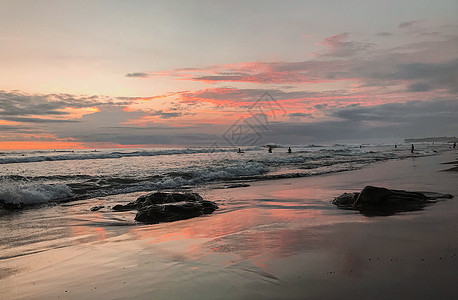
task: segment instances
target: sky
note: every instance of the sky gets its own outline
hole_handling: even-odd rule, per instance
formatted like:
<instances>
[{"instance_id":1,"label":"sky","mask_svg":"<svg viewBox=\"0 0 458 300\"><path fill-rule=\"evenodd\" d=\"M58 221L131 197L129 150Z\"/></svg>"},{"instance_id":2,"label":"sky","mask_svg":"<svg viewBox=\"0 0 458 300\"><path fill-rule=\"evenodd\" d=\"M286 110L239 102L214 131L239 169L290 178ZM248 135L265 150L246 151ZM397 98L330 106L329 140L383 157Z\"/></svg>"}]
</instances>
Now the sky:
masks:
<instances>
[{"instance_id":1,"label":"sky","mask_svg":"<svg viewBox=\"0 0 458 300\"><path fill-rule=\"evenodd\" d=\"M241 1L43 1L0 0L0 149L34 149L132 147L172 145L215 145L239 147L272 143L282 144L400 142L404 139L434 136L458 136L458 0L393 0Z\"/></svg>"}]
</instances>

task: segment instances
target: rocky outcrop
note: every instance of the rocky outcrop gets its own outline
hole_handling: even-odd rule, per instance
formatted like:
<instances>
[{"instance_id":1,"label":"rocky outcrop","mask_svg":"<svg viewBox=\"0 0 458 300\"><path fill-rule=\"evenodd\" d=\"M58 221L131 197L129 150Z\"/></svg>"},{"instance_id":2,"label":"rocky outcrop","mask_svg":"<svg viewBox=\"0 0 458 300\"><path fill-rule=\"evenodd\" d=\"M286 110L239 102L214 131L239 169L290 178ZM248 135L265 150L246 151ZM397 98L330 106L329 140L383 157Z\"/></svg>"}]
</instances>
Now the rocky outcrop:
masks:
<instances>
[{"instance_id":1,"label":"rocky outcrop","mask_svg":"<svg viewBox=\"0 0 458 300\"><path fill-rule=\"evenodd\" d=\"M21 209L24 207L23 203L14 203L6 201L2 199L0 199L0 210L16 210Z\"/></svg>"},{"instance_id":2,"label":"rocky outcrop","mask_svg":"<svg viewBox=\"0 0 458 300\"><path fill-rule=\"evenodd\" d=\"M202 199L200 195L196 193L161 193L157 192L141 196L136 201L123 205L115 205L112 209L117 211L138 210L135 220L147 224L152 224L164 222L170 222L180 220L187 219L214 212L218 207L214 202Z\"/></svg>"},{"instance_id":3,"label":"rocky outcrop","mask_svg":"<svg viewBox=\"0 0 458 300\"><path fill-rule=\"evenodd\" d=\"M419 210L425 207L427 204L436 202L437 199L449 199L454 197L449 194L444 194L428 192L413 192L401 190L386 189L386 188L370 186L366 186L361 192L349 193L345 193L334 199L332 203L343 209L349 209L358 210L364 214L369 215L390 215L398 212Z\"/></svg>"},{"instance_id":4,"label":"rocky outcrop","mask_svg":"<svg viewBox=\"0 0 458 300\"><path fill-rule=\"evenodd\" d=\"M106 206L95 206L90 209L92 211L98 211Z\"/></svg>"}]
</instances>

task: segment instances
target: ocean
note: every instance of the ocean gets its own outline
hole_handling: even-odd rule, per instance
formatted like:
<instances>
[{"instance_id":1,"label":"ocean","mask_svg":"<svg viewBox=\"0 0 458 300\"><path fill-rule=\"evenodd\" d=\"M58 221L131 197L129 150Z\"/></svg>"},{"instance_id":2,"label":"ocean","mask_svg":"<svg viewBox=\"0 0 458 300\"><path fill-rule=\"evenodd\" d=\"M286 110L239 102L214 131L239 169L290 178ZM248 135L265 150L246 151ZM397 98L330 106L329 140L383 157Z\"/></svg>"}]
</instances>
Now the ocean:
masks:
<instances>
[{"instance_id":1,"label":"ocean","mask_svg":"<svg viewBox=\"0 0 458 300\"><path fill-rule=\"evenodd\" d=\"M358 169L375 162L417 156L433 155L449 149L450 145L418 144L414 154L410 154L410 144L395 145L298 145L292 146L292 153L287 153L287 147L276 147L270 154L265 147L249 147L243 149L244 153L237 153L237 149L220 147L157 148L133 149L73 150L8 151L0 152L0 201L25 206L47 203L55 203L140 192L146 192L159 190L228 187L246 184L252 181L311 176Z\"/></svg>"},{"instance_id":2,"label":"ocean","mask_svg":"<svg viewBox=\"0 0 458 300\"><path fill-rule=\"evenodd\" d=\"M456 278L456 218L458 203L452 198L432 204L423 210L378 217L366 216L356 211L336 208L330 201L345 192L360 191L366 184L399 189L457 194L457 172L442 172L452 164L442 165L456 160L456 151L450 151L450 144L415 144L415 153L410 153L410 144L390 145L294 145L290 154L287 146L274 148L271 154L266 147L245 147L242 154L233 148L183 147L170 148L37 151L5 151L0 153L0 207L8 203L23 207L15 210L0 209L0 294L6 299L190 299L303 299L304 295L330 293L332 299L344 293L348 299L357 291L364 293L376 282L385 282L412 292L419 300L424 291L416 288L419 281L431 295L438 293L446 298L456 294L447 283ZM158 190L198 192L205 200L213 201L220 207L211 214L180 221L147 225L134 220L137 211L114 211L112 206L130 202L147 193ZM402 281L389 282L395 272L401 272ZM384 298L390 298L393 289L382 289ZM378 285L371 289L380 292Z\"/></svg>"}]
</instances>

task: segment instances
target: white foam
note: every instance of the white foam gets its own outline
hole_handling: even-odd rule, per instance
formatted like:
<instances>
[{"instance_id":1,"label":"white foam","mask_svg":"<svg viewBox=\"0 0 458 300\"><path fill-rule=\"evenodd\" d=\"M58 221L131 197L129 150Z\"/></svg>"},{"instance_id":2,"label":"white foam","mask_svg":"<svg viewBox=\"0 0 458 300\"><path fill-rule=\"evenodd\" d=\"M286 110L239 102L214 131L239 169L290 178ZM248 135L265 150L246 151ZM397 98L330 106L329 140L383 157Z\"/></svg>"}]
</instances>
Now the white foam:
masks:
<instances>
[{"instance_id":1,"label":"white foam","mask_svg":"<svg viewBox=\"0 0 458 300\"><path fill-rule=\"evenodd\" d=\"M188 178L177 177L173 178L167 177L161 181L153 183L152 187L159 189L174 188L183 186L192 185L218 180L225 180L236 179L247 176L259 175L268 172L268 168L264 164L256 162L247 162L245 163L219 167L215 168L198 169L193 171L188 171L192 174L192 178L186 179Z\"/></svg>"},{"instance_id":2,"label":"white foam","mask_svg":"<svg viewBox=\"0 0 458 300\"><path fill-rule=\"evenodd\" d=\"M22 204L27 205L45 203L57 200L71 197L72 193L70 189L67 185L63 184L52 185L48 184L34 183L21 181L17 182L7 180L0 182L0 199L6 202L16 204Z\"/></svg>"},{"instance_id":3,"label":"white foam","mask_svg":"<svg viewBox=\"0 0 458 300\"><path fill-rule=\"evenodd\" d=\"M82 160L95 159L115 159L125 157L157 156L168 155L181 155L192 154L209 153L230 152L234 152L234 148L193 148L189 149L180 149L158 150L149 150L129 151L123 152L119 151L99 152L90 152L84 151L61 154L60 152L48 152L44 154L40 152L36 152L30 153L26 152L22 153L10 153L5 157L0 157L0 164L23 163L28 163L48 161ZM257 147L246 148L245 151L257 150ZM38 153L42 155L34 155Z\"/></svg>"}]
</instances>

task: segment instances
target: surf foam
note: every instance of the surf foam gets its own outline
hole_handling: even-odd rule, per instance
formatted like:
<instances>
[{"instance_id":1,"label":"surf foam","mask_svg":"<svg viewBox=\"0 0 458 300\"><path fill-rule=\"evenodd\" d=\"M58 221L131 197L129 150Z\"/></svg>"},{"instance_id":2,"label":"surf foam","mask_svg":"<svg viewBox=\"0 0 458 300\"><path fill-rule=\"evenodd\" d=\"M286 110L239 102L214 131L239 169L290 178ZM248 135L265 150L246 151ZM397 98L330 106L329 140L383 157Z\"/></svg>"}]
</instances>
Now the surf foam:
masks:
<instances>
[{"instance_id":1,"label":"surf foam","mask_svg":"<svg viewBox=\"0 0 458 300\"><path fill-rule=\"evenodd\" d=\"M58 184L54 185L38 183L24 182L23 181L17 182L7 180L0 182L0 200L7 203L27 205L46 203L71 197L72 193L69 187L64 184Z\"/></svg>"}]
</instances>

